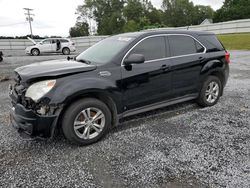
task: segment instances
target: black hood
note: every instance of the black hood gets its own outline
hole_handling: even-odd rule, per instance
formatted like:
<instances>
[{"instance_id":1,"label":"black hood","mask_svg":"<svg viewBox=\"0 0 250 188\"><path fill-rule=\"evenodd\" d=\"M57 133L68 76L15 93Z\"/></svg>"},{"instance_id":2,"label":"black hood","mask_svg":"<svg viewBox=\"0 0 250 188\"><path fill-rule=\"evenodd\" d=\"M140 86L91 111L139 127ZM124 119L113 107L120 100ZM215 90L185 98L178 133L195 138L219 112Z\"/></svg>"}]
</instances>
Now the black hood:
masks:
<instances>
[{"instance_id":1,"label":"black hood","mask_svg":"<svg viewBox=\"0 0 250 188\"><path fill-rule=\"evenodd\" d=\"M22 82L25 82L44 77L56 77L69 74L72 74L90 71L97 69L95 65L87 65L87 64L75 61L61 60L51 60L53 61L48 61L30 64L30 65L20 67L14 70L16 71L21 78Z\"/></svg>"}]
</instances>

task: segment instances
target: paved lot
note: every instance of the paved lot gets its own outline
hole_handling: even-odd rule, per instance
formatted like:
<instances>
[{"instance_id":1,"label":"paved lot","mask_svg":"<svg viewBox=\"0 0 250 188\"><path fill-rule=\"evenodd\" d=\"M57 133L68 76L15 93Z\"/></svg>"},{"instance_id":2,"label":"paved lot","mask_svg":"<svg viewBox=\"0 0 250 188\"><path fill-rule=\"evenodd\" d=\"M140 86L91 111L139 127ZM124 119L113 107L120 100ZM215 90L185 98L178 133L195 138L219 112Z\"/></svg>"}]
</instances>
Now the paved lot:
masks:
<instances>
[{"instance_id":1,"label":"paved lot","mask_svg":"<svg viewBox=\"0 0 250 188\"><path fill-rule=\"evenodd\" d=\"M101 141L93 145L85 147L79 147L71 145L60 135L51 141L25 141L20 139L18 135L8 123L8 109L9 103L7 87L10 81L0 82L0 187L117 187L170 187L175 188L182 187L250 187L250 51L232 51L231 75L223 97L216 106L209 108L201 108L192 102L176 105L155 111L128 118L118 127L114 129ZM38 61L61 58L66 56L53 56L23 57L7 57L4 63L0 65L0 75L8 77L15 67Z\"/></svg>"}]
</instances>

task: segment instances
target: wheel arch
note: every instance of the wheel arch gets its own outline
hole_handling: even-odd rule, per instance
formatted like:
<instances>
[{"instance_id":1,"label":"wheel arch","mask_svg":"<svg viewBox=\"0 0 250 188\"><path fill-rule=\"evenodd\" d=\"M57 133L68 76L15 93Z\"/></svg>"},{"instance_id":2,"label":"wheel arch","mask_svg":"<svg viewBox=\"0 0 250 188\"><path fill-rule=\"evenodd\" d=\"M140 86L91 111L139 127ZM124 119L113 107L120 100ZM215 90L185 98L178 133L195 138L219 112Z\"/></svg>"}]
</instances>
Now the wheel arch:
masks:
<instances>
[{"instance_id":1,"label":"wheel arch","mask_svg":"<svg viewBox=\"0 0 250 188\"><path fill-rule=\"evenodd\" d=\"M204 75L202 80L201 82L200 89L201 89L203 84L209 76L214 76L218 78L221 82L222 86L221 91L221 97L223 94L223 89L225 85L226 81L226 80L223 70L219 69L214 69L210 70L207 74Z\"/></svg>"},{"instance_id":2,"label":"wheel arch","mask_svg":"<svg viewBox=\"0 0 250 188\"><path fill-rule=\"evenodd\" d=\"M71 52L70 48L66 46L62 47L62 53L64 49L68 49L69 51L70 52Z\"/></svg>"},{"instance_id":3,"label":"wheel arch","mask_svg":"<svg viewBox=\"0 0 250 188\"><path fill-rule=\"evenodd\" d=\"M221 82L222 86L226 85L225 84L225 77L223 71L215 70L211 72L210 73L208 76L214 76L218 77Z\"/></svg>"},{"instance_id":4,"label":"wheel arch","mask_svg":"<svg viewBox=\"0 0 250 188\"><path fill-rule=\"evenodd\" d=\"M86 98L93 98L99 100L105 104L106 104L110 111L112 116L111 120L111 126L113 127L117 125L119 120L117 112L117 107L113 99L107 94L103 92L99 91L90 91L85 93L77 95L71 97L65 101L63 109L59 115L57 127L60 128L61 126L61 122L65 113L65 112L69 107L71 104L79 100Z\"/></svg>"},{"instance_id":5,"label":"wheel arch","mask_svg":"<svg viewBox=\"0 0 250 188\"><path fill-rule=\"evenodd\" d=\"M223 85L224 86L226 81L225 68L225 64L221 61L217 59L215 60L208 61L202 68L201 71L200 75L201 73L202 77L202 80L201 78L202 84L206 79L207 77L213 75L211 76L215 76L218 77Z\"/></svg>"}]
</instances>

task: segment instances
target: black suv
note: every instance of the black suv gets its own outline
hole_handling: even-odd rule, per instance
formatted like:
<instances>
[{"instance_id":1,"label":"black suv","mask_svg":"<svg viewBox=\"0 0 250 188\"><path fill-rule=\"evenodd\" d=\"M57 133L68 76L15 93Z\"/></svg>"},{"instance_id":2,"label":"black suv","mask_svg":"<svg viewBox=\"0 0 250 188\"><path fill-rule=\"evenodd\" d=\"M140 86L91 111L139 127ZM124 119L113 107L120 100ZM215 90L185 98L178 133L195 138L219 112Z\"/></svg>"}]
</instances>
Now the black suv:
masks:
<instances>
[{"instance_id":1,"label":"black suv","mask_svg":"<svg viewBox=\"0 0 250 188\"><path fill-rule=\"evenodd\" d=\"M10 96L12 100L11 121L14 127L24 136L34 138L51 138L57 128L61 129L66 138L72 142L81 145L89 144L95 142L105 135L110 127L117 125L120 119L129 116L173 104L195 99L200 106L211 106L216 104L222 94L229 75L229 54L213 33L205 32L177 31L150 31L146 32L125 33L107 38L89 48L78 56L71 59L50 61L23 66L15 70L15 84L10 87Z\"/></svg>"}]
</instances>

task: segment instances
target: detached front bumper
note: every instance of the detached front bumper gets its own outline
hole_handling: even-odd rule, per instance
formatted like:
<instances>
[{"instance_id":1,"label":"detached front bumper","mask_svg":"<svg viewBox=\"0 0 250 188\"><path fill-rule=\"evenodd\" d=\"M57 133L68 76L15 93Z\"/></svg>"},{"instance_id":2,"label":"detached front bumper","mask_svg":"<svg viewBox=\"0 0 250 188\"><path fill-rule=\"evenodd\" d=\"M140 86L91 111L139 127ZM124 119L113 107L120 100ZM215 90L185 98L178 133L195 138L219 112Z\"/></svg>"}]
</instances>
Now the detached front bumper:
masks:
<instances>
[{"instance_id":1,"label":"detached front bumper","mask_svg":"<svg viewBox=\"0 0 250 188\"><path fill-rule=\"evenodd\" d=\"M76 47L75 46L71 46L70 49L71 52L75 52L76 51Z\"/></svg>"},{"instance_id":2,"label":"detached front bumper","mask_svg":"<svg viewBox=\"0 0 250 188\"><path fill-rule=\"evenodd\" d=\"M30 51L26 51L24 52L28 55L31 55Z\"/></svg>"},{"instance_id":3,"label":"detached front bumper","mask_svg":"<svg viewBox=\"0 0 250 188\"><path fill-rule=\"evenodd\" d=\"M36 137L49 138L54 135L53 134L53 133L57 119L57 115L47 116L42 116L35 113L31 110L27 109L22 105L21 104L17 104L11 109L10 116L10 120L13 127L17 129L21 136L25 134L25 137L36 138Z\"/></svg>"}]
</instances>

